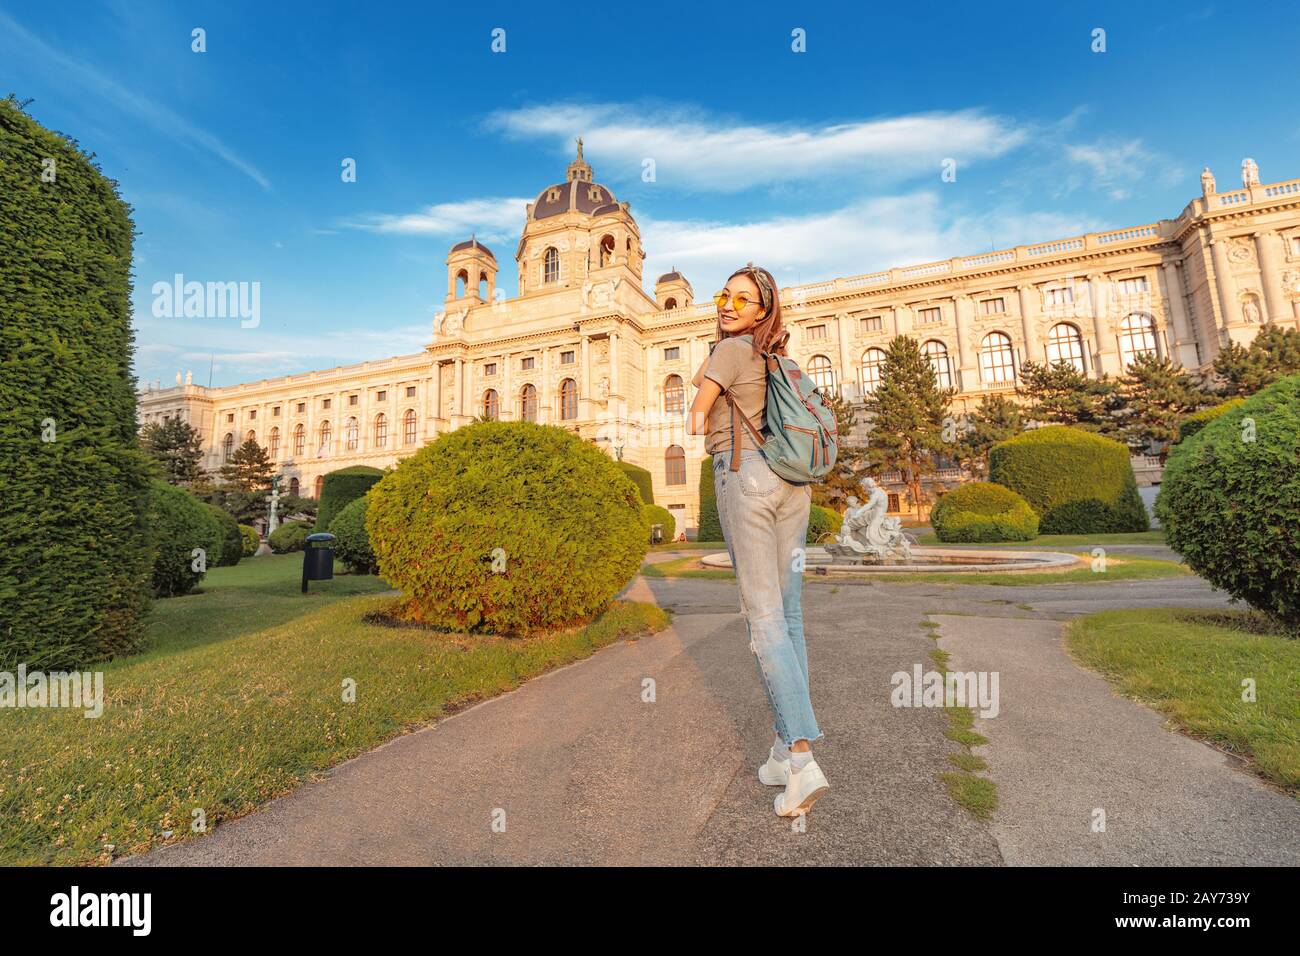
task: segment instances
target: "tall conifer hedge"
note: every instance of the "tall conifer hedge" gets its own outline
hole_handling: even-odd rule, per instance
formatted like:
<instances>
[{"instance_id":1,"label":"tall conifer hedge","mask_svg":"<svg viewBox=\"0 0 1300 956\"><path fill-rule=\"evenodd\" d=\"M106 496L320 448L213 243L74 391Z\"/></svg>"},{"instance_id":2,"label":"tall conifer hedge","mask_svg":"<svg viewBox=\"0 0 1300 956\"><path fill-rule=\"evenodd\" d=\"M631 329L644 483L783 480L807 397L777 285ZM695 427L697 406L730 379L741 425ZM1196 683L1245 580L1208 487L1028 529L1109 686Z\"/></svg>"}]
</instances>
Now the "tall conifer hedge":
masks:
<instances>
[{"instance_id":1,"label":"tall conifer hedge","mask_svg":"<svg viewBox=\"0 0 1300 956\"><path fill-rule=\"evenodd\" d=\"M74 142L39 125L12 99L0 100L0 493L0 669L11 670L19 663L50 670L76 667L138 648L147 606L152 558L142 517L148 490L147 463L136 441L136 403L130 368L133 345L129 308L133 224L116 187Z\"/></svg>"}]
</instances>

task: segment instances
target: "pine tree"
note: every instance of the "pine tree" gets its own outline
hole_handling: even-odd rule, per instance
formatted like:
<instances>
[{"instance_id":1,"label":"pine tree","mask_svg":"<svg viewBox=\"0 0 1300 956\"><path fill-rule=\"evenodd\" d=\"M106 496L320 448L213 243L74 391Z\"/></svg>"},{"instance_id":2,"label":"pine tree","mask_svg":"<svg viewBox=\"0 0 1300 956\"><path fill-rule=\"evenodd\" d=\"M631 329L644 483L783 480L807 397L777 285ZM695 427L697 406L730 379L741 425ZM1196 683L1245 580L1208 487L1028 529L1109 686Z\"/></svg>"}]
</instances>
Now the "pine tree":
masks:
<instances>
[{"instance_id":1,"label":"pine tree","mask_svg":"<svg viewBox=\"0 0 1300 956\"><path fill-rule=\"evenodd\" d=\"M241 491L254 492L269 489L274 471L274 467L265 452L257 442L250 438L245 441L233 454L229 460L220 470L221 477L228 483Z\"/></svg>"},{"instance_id":2,"label":"pine tree","mask_svg":"<svg viewBox=\"0 0 1300 956\"><path fill-rule=\"evenodd\" d=\"M161 424L154 422L146 424L140 434L141 443L147 452L162 465L165 480L175 486L192 487L202 479L204 473L200 463L203 455L202 440L199 432L187 423L178 418L166 418Z\"/></svg>"},{"instance_id":3,"label":"pine tree","mask_svg":"<svg viewBox=\"0 0 1300 956\"><path fill-rule=\"evenodd\" d=\"M1217 386L1215 392L1226 398L1251 395L1284 376L1300 372L1300 331L1280 328L1272 323L1263 326L1247 348L1232 342L1223 348L1213 362L1213 379Z\"/></svg>"},{"instance_id":4,"label":"pine tree","mask_svg":"<svg viewBox=\"0 0 1300 956\"><path fill-rule=\"evenodd\" d=\"M1115 414L1120 436L1134 451L1140 453L1154 445L1164 445L1177 440L1179 425L1188 415L1211 402L1210 396L1202 390L1193 376L1167 359L1144 353L1132 362L1120 383ZM1163 461L1165 452L1162 447L1160 454Z\"/></svg>"},{"instance_id":5,"label":"pine tree","mask_svg":"<svg viewBox=\"0 0 1300 956\"><path fill-rule=\"evenodd\" d=\"M1115 401L1116 385L1104 375L1099 379L1090 378L1069 362L1059 361L1049 365L1026 360L1021 367L1021 384L1016 391L1030 400L1025 415L1029 420L1046 424L1063 424L1105 434L1113 432L1115 427L1111 412Z\"/></svg>"},{"instance_id":6,"label":"pine tree","mask_svg":"<svg viewBox=\"0 0 1300 956\"><path fill-rule=\"evenodd\" d=\"M985 395L977 408L966 417L966 427L958 439L956 456L962 466L978 478L984 478L988 469L988 453L992 446L1021 432L1025 426L1023 410L1018 403L1002 395Z\"/></svg>"},{"instance_id":7,"label":"pine tree","mask_svg":"<svg viewBox=\"0 0 1300 956\"><path fill-rule=\"evenodd\" d=\"M919 344L910 336L897 336L891 341L881 368L879 386L866 402L867 413L872 416L872 428L868 437L868 461L876 467L899 470L919 515L924 498L923 478L936 470L935 456L945 451L944 430L955 389L940 389L930 360L921 353Z\"/></svg>"},{"instance_id":8,"label":"pine tree","mask_svg":"<svg viewBox=\"0 0 1300 956\"><path fill-rule=\"evenodd\" d=\"M813 486L813 504L837 508L851 495L862 495L858 484L867 472L867 447L858 434L859 430L857 416L853 405L850 401L832 393L823 393L823 400L834 416L838 438L836 463L833 469L818 483Z\"/></svg>"}]
</instances>

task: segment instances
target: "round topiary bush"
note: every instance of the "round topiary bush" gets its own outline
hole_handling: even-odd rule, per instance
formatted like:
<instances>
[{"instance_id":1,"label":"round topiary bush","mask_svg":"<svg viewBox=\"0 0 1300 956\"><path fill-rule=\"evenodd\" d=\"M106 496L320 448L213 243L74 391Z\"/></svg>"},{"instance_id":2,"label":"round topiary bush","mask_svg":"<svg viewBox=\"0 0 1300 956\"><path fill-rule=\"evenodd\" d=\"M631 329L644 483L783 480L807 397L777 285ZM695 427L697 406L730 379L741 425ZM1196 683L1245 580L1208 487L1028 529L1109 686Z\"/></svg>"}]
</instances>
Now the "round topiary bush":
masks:
<instances>
[{"instance_id":1,"label":"round topiary bush","mask_svg":"<svg viewBox=\"0 0 1300 956\"><path fill-rule=\"evenodd\" d=\"M381 575L405 593L394 609L395 617L441 628L519 634L582 623L597 615L636 573L649 546L640 493L615 462L593 445L559 428L524 422L487 421L465 426L444 435L406 459L369 492L366 525Z\"/></svg>"},{"instance_id":2,"label":"round topiary bush","mask_svg":"<svg viewBox=\"0 0 1300 956\"><path fill-rule=\"evenodd\" d=\"M148 462L138 443L130 309L133 225L116 186L71 139L42 127L11 98L0 98L0 495L0 671L13 672L20 663L47 671L83 669L85 665L139 649L150 597L151 555L144 517L150 492Z\"/></svg>"},{"instance_id":3,"label":"round topiary bush","mask_svg":"<svg viewBox=\"0 0 1300 956\"><path fill-rule=\"evenodd\" d=\"M661 506L646 503L643 507L643 515L649 525L660 524L662 528L664 542L675 541L676 529L675 519L669 510Z\"/></svg>"},{"instance_id":4,"label":"round topiary bush","mask_svg":"<svg viewBox=\"0 0 1300 956\"><path fill-rule=\"evenodd\" d=\"M831 508L811 504L810 508L808 528L805 540L807 544L818 544L824 534L838 532L843 522L843 516Z\"/></svg>"},{"instance_id":5,"label":"round topiary bush","mask_svg":"<svg viewBox=\"0 0 1300 956\"><path fill-rule=\"evenodd\" d=\"M376 574L378 569L365 524L368 499L363 497L353 501L335 516L330 526L330 532L336 536L335 555L354 574Z\"/></svg>"},{"instance_id":6,"label":"round topiary bush","mask_svg":"<svg viewBox=\"0 0 1300 956\"><path fill-rule=\"evenodd\" d=\"M280 554L304 550L307 535L311 533L311 526L304 522L296 521L288 521L278 526L268 537L268 543L274 553Z\"/></svg>"},{"instance_id":7,"label":"round topiary bush","mask_svg":"<svg viewBox=\"0 0 1300 956\"><path fill-rule=\"evenodd\" d=\"M1300 626L1300 376L1290 376L1277 382L1228 411L1170 450L1155 508L1169 544L1195 572L1219 588L1293 627Z\"/></svg>"},{"instance_id":8,"label":"round topiary bush","mask_svg":"<svg viewBox=\"0 0 1300 956\"><path fill-rule=\"evenodd\" d=\"M1234 398L1220 404L1203 409L1190 415L1179 424L1178 442L1184 441L1226 412L1241 405L1245 400L1244 398Z\"/></svg>"},{"instance_id":9,"label":"round topiary bush","mask_svg":"<svg viewBox=\"0 0 1300 956\"><path fill-rule=\"evenodd\" d=\"M324 475L315 526L318 531L331 532L330 525L335 515L354 500L361 497L383 477L383 472L379 469L367 466L353 466L328 473Z\"/></svg>"},{"instance_id":10,"label":"round topiary bush","mask_svg":"<svg viewBox=\"0 0 1300 956\"><path fill-rule=\"evenodd\" d=\"M217 566L230 566L237 565L243 556L243 540L238 522L224 509L209 503L204 503L222 530L222 542L221 553L213 563Z\"/></svg>"},{"instance_id":11,"label":"round topiary bush","mask_svg":"<svg viewBox=\"0 0 1300 956\"><path fill-rule=\"evenodd\" d=\"M1039 524L1038 516L1022 496L1004 486L988 482L969 482L943 495L931 511L930 521L940 542L971 542L1029 541L1037 536Z\"/></svg>"},{"instance_id":12,"label":"round topiary bush","mask_svg":"<svg viewBox=\"0 0 1300 956\"><path fill-rule=\"evenodd\" d=\"M152 581L155 594L160 597L183 595L190 592L201 580L207 567L215 566L220 556L223 544L223 529L208 505L189 492L155 479L151 485L145 516L152 543L153 563ZM195 549L202 549L203 555L195 555Z\"/></svg>"},{"instance_id":13,"label":"round topiary bush","mask_svg":"<svg viewBox=\"0 0 1300 956\"><path fill-rule=\"evenodd\" d=\"M256 555L261 543L260 537L256 529L251 526L242 524L238 526L241 536L242 548L241 552L243 557L250 557Z\"/></svg>"},{"instance_id":14,"label":"round topiary bush","mask_svg":"<svg viewBox=\"0 0 1300 956\"><path fill-rule=\"evenodd\" d=\"M993 446L989 454L989 479L1022 495L1039 517L1039 534L1076 534L1145 531L1150 520L1139 496L1126 445L1077 428L1057 425L1028 430Z\"/></svg>"}]
</instances>

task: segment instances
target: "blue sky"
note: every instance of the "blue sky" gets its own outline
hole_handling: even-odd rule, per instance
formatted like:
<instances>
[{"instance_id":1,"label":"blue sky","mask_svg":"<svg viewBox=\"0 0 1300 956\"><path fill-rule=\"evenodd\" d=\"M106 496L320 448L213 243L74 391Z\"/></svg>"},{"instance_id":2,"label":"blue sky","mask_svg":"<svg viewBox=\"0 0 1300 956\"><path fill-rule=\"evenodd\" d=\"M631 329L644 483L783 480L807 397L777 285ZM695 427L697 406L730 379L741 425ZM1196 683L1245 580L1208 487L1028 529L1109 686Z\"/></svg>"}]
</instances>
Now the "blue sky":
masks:
<instances>
[{"instance_id":1,"label":"blue sky","mask_svg":"<svg viewBox=\"0 0 1300 956\"><path fill-rule=\"evenodd\" d=\"M632 204L647 249L646 284L675 264L703 298L748 259L768 266L785 285L1175 217L1199 191L1199 170L1210 164L1223 190L1239 183L1242 157L1253 156L1265 182L1300 177L1298 3L855 3L746 5L743 16L692 4L517 4L476 3L451 13L436 4L47 2L0 1L0 94L16 93L36 119L79 140L119 184L136 217L137 372L170 385L178 369L193 369L197 383L226 384L420 350L445 294L446 250L473 231L497 253L507 294L515 294L514 252L527 202L562 176L580 134L597 179ZM153 317L151 285L177 273L189 280L260 282L261 324L250 329L231 319ZM357 182L341 181L343 158L357 161ZM194 28L206 30L206 53L191 51ZM791 51L794 29L806 31L806 52ZM956 159L956 181L940 179L945 159ZM505 30L505 53L490 48L497 28ZM1092 52L1096 28L1105 30L1105 52ZM655 181L641 179L646 158L655 160Z\"/></svg>"}]
</instances>

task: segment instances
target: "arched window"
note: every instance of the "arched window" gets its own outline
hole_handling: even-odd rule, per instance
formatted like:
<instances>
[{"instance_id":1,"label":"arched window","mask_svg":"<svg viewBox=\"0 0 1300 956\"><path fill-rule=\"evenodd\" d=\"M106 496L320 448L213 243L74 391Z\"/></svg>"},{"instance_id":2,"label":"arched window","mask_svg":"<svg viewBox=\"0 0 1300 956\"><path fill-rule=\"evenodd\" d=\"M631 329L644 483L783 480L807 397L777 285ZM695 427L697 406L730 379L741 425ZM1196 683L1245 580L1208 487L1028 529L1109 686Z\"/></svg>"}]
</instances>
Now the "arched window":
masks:
<instances>
[{"instance_id":1,"label":"arched window","mask_svg":"<svg viewBox=\"0 0 1300 956\"><path fill-rule=\"evenodd\" d=\"M823 355L814 355L809 363L808 370L818 389L827 394L833 393L835 389L835 378L833 366L829 358Z\"/></svg>"},{"instance_id":2,"label":"arched window","mask_svg":"<svg viewBox=\"0 0 1300 956\"><path fill-rule=\"evenodd\" d=\"M468 288L469 282L469 277L466 269L461 269L456 275L455 285L456 297L459 298L464 296Z\"/></svg>"},{"instance_id":3,"label":"arched window","mask_svg":"<svg viewBox=\"0 0 1300 956\"><path fill-rule=\"evenodd\" d=\"M859 370L859 385L864 395L873 394L879 385L880 379L880 372L886 357L885 352L878 348L869 348L863 353L862 360Z\"/></svg>"},{"instance_id":4,"label":"arched window","mask_svg":"<svg viewBox=\"0 0 1300 956\"><path fill-rule=\"evenodd\" d=\"M249 430L246 435L245 440L248 441L256 442L256 432L252 430Z\"/></svg>"},{"instance_id":5,"label":"arched window","mask_svg":"<svg viewBox=\"0 0 1300 956\"><path fill-rule=\"evenodd\" d=\"M666 379L664 387L665 407L665 413L671 415L680 415L684 413L684 387L682 378L674 373Z\"/></svg>"},{"instance_id":6,"label":"arched window","mask_svg":"<svg viewBox=\"0 0 1300 956\"><path fill-rule=\"evenodd\" d=\"M349 417L345 425L345 449L348 451L356 451L359 446L359 425L358 420L354 417Z\"/></svg>"},{"instance_id":7,"label":"arched window","mask_svg":"<svg viewBox=\"0 0 1300 956\"><path fill-rule=\"evenodd\" d=\"M544 254L544 271L543 282L550 283L558 281L560 274L560 263L558 251L553 247L548 247Z\"/></svg>"},{"instance_id":8,"label":"arched window","mask_svg":"<svg viewBox=\"0 0 1300 956\"><path fill-rule=\"evenodd\" d=\"M293 435L292 454L296 457L302 456L305 451L305 438L306 430L304 424L298 424L294 429Z\"/></svg>"},{"instance_id":9,"label":"arched window","mask_svg":"<svg viewBox=\"0 0 1300 956\"><path fill-rule=\"evenodd\" d=\"M576 381L572 379L564 379L560 386L561 419L566 420L576 419L578 414L578 391Z\"/></svg>"},{"instance_id":10,"label":"arched window","mask_svg":"<svg viewBox=\"0 0 1300 956\"><path fill-rule=\"evenodd\" d=\"M499 418L499 400L498 393L493 389L489 389L484 393L483 402L483 416L488 419L495 420Z\"/></svg>"},{"instance_id":11,"label":"arched window","mask_svg":"<svg viewBox=\"0 0 1300 956\"><path fill-rule=\"evenodd\" d=\"M234 437L232 433L227 433L223 440L222 448L223 450L223 460L229 460L233 454L234 446Z\"/></svg>"},{"instance_id":12,"label":"arched window","mask_svg":"<svg viewBox=\"0 0 1300 956\"><path fill-rule=\"evenodd\" d=\"M275 460L279 457L280 441L280 431L278 427L273 427L269 434L269 456L271 460Z\"/></svg>"},{"instance_id":13,"label":"arched window","mask_svg":"<svg viewBox=\"0 0 1300 956\"><path fill-rule=\"evenodd\" d=\"M300 481L298 477L292 477L289 484L289 494L295 497L300 496Z\"/></svg>"},{"instance_id":14,"label":"arched window","mask_svg":"<svg viewBox=\"0 0 1300 956\"><path fill-rule=\"evenodd\" d=\"M675 297L670 297L665 300L665 309L668 310L677 309L677 302Z\"/></svg>"},{"instance_id":15,"label":"arched window","mask_svg":"<svg viewBox=\"0 0 1300 956\"><path fill-rule=\"evenodd\" d=\"M404 414L402 422L403 430L403 445L413 445L416 441L416 413L414 409L408 409Z\"/></svg>"},{"instance_id":16,"label":"arched window","mask_svg":"<svg viewBox=\"0 0 1300 956\"><path fill-rule=\"evenodd\" d=\"M323 456L329 452L329 448L332 438L332 427L330 422L327 420L322 422L319 429L318 452L318 456Z\"/></svg>"},{"instance_id":17,"label":"arched window","mask_svg":"<svg viewBox=\"0 0 1300 956\"><path fill-rule=\"evenodd\" d=\"M526 384L521 391L520 400L520 417L522 421L537 422L538 403L537 390L532 384Z\"/></svg>"},{"instance_id":18,"label":"arched window","mask_svg":"<svg viewBox=\"0 0 1300 956\"><path fill-rule=\"evenodd\" d=\"M386 415L381 413L376 416L374 424L374 445L377 449L386 447L388 425Z\"/></svg>"},{"instance_id":19,"label":"arched window","mask_svg":"<svg viewBox=\"0 0 1300 956\"><path fill-rule=\"evenodd\" d=\"M1051 328L1049 332L1046 355L1050 366L1060 362L1066 362L1082 373L1086 372L1083 349L1082 337L1079 329L1071 323L1058 323Z\"/></svg>"},{"instance_id":20,"label":"arched window","mask_svg":"<svg viewBox=\"0 0 1300 956\"><path fill-rule=\"evenodd\" d=\"M980 346L980 361L982 380L986 383L1012 382L1015 378L1014 357L1011 340L1006 334L995 331L985 336Z\"/></svg>"},{"instance_id":21,"label":"arched window","mask_svg":"<svg viewBox=\"0 0 1300 956\"><path fill-rule=\"evenodd\" d=\"M670 445L665 452L665 472L667 485L685 485L687 481L686 476L686 465L684 448L677 445Z\"/></svg>"},{"instance_id":22,"label":"arched window","mask_svg":"<svg viewBox=\"0 0 1300 956\"><path fill-rule=\"evenodd\" d=\"M323 489L323 476L318 476L315 481L314 496L316 499L320 499Z\"/></svg>"},{"instance_id":23,"label":"arched window","mask_svg":"<svg viewBox=\"0 0 1300 956\"><path fill-rule=\"evenodd\" d=\"M938 387L944 389L952 387L952 380L948 349L943 342L936 340L929 340L922 346L922 353L928 360L935 374Z\"/></svg>"},{"instance_id":24,"label":"arched window","mask_svg":"<svg viewBox=\"0 0 1300 956\"><path fill-rule=\"evenodd\" d=\"M1154 324L1150 317L1139 313L1132 313L1122 321L1120 338L1122 362L1125 369L1141 355L1155 355L1157 351Z\"/></svg>"}]
</instances>

